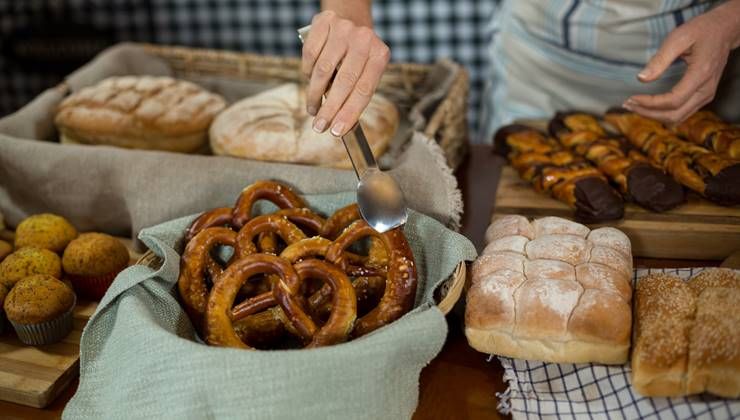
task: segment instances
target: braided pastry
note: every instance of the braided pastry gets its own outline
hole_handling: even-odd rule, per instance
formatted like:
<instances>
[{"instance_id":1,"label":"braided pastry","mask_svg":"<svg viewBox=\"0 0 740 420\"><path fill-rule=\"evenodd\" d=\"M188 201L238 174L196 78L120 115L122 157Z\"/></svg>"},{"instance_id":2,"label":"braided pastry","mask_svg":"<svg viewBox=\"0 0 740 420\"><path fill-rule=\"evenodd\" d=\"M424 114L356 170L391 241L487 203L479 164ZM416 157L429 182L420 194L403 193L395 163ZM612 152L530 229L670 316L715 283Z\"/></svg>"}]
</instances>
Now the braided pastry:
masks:
<instances>
[{"instance_id":1,"label":"braided pastry","mask_svg":"<svg viewBox=\"0 0 740 420\"><path fill-rule=\"evenodd\" d=\"M686 139L695 144L702 146L719 154L733 159L740 160L740 127L731 125L724 122L714 112L707 110L696 112L682 123L675 127L675 132Z\"/></svg>"},{"instance_id":2,"label":"braided pastry","mask_svg":"<svg viewBox=\"0 0 740 420\"><path fill-rule=\"evenodd\" d=\"M629 199L641 206L654 211L665 211L680 205L685 199L684 189L677 182L658 168L651 166L647 157L632 147L625 138L609 137L598 122L597 118L589 114L578 112L559 113L549 122L549 133L559 140L560 144L592 163L617 186L625 198Z\"/></svg>"},{"instance_id":3,"label":"braided pastry","mask_svg":"<svg viewBox=\"0 0 740 420\"><path fill-rule=\"evenodd\" d=\"M722 205L733 205L740 204L740 162L727 158L696 145L682 140L673 132L659 122L622 109L611 109L605 116L606 121L615 126L635 146L648 156L654 164L658 165L680 183L710 200Z\"/></svg>"},{"instance_id":4,"label":"braided pastry","mask_svg":"<svg viewBox=\"0 0 740 420\"><path fill-rule=\"evenodd\" d=\"M600 171L585 160L562 148L558 142L535 129L522 125L510 125L502 128L496 133L494 147L496 152L507 157L522 178L530 182L538 192L545 192L575 209L575 216L579 221L596 222L622 218L624 209L621 197L610 185Z\"/></svg>"}]
</instances>

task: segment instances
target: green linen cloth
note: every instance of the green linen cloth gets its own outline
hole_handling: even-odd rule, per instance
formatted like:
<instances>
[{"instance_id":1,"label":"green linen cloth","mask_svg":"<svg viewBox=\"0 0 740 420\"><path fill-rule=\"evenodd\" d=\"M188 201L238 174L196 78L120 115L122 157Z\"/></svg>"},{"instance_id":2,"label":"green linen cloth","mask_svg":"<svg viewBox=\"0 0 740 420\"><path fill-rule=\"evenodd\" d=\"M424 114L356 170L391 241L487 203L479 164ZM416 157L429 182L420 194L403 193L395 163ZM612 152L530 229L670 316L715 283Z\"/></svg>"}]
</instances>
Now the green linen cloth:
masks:
<instances>
[{"instance_id":1,"label":"green linen cloth","mask_svg":"<svg viewBox=\"0 0 740 420\"><path fill-rule=\"evenodd\" d=\"M472 243L462 236L447 229L434 219L412 211L404 231L412 247L417 264L419 280L415 309L390 325L348 343L310 350L258 351L211 347L200 343L187 317L176 299L180 241L193 216L178 219L143 230L139 238L165 261L158 271L144 266L132 266L118 276L84 330L81 341L80 383L77 392L64 411L64 419L170 418L177 419L241 418L246 419L393 419L410 417L417 405L419 372L440 351L445 339L447 326L443 315L433 303L433 290L451 275L459 262L474 260L476 253ZM312 208L326 215L354 200L354 193L307 196ZM269 204L257 208L263 213Z\"/></svg>"}]
</instances>

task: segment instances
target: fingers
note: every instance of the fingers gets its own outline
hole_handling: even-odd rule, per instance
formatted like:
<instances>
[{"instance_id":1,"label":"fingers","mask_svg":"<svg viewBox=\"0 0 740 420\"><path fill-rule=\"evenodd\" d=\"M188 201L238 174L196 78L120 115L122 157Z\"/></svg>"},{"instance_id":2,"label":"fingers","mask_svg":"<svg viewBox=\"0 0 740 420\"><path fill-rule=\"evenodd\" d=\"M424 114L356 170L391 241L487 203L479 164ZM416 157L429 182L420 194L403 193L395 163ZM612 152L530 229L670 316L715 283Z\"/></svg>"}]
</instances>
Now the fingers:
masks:
<instances>
[{"instance_id":1,"label":"fingers","mask_svg":"<svg viewBox=\"0 0 740 420\"><path fill-rule=\"evenodd\" d=\"M629 98L625 104L626 108L634 105L655 110L674 110L679 108L689 100L696 93L699 88L708 83L712 76L709 66L711 65L707 64L694 64L688 66L686 72L677 84L667 93L655 95L636 95Z\"/></svg>"},{"instance_id":2,"label":"fingers","mask_svg":"<svg viewBox=\"0 0 740 420\"><path fill-rule=\"evenodd\" d=\"M306 79L310 79L311 74L316 61L320 55L329 34L330 22L335 18L336 14L330 10L316 15L312 20L311 29L303 44L302 53L301 71Z\"/></svg>"},{"instance_id":3,"label":"fingers","mask_svg":"<svg viewBox=\"0 0 740 420\"><path fill-rule=\"evenodd\" d=\"M637 76L640 81L645 82L650 82L658 79L671 64L693 45L693 37L688 36L681 28L677 28L669 34L663 42L659 49L646 66Z\"/></svg>"},{"instance_id":4,"label":"fingers","mask_svg":"<svg viewBox=\"0 0 740 420\"><path fill-rule=\"evenodd\" d=\"M669 125L678 124L710 102L712 101L718 80L710 81L680 106L674 109L655 109L637 105L628 106L628 109L644 116L658 120Z\"/></svg>"},{"instance_id":5,"label":"fingers","mask_svg":"<svg viewBox=\"0 0 740 420\"><path fill-rule=\"evenodd\" d=\"M331 131L333 135L338 137L343 135L353 127L359 119L363 111L371 100L390 57L390 50L384 44L382 48L369 58L362 75L346 101L334 118Z\"/></svg>"}]
</instances>

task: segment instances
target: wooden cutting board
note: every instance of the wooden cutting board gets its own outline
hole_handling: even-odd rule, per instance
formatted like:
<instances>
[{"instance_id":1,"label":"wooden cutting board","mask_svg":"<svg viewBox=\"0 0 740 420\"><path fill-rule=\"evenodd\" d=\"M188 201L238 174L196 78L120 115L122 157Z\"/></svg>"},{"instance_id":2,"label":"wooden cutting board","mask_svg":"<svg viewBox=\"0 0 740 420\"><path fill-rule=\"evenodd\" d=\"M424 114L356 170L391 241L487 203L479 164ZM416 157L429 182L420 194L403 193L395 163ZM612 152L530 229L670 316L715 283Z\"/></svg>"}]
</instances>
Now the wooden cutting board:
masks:
<instances>
[{"instance_id":1,"label":"wooden cutting board","mask_svg":"<svg viewBox=\"0 0 740 420\"><path fill-rule=\"evenodd\" d=\"M722 260L734 252L740 250L740 207L723 207L714 204L691 192L687 203L673 210L662 213L655 213L629 203L625 206L625 217L621 220L599 225L590 225L590 227L611 226L618 228L628 235L632 243L633 255L643 257L656 258ZM521 179L513 168L505 166L498 186L494 210L494 217L510 214L519 214L532 218L547 216L557 216L572 219L573 211L564 204L546 195L537 193L528 182Z\"/></svg>"},{"instance_id":2,"label":"wooden cutting board","mask_svg":"<svg viewBox=\"0 0 740 420\"><path fill-rule=\"evenodd\" d=\"M94 312L97 306L97 302L79 300L73 312L73 330L62 342L44 346L26 346L18 340L10 323L6 321L5 330L0 336L0 400L7 401L38 408L43 408L52 402L79 374L79 354L81 333L89 318ZM141 255L133 251L131 240L120 238L129 249L132 263Z\"/></svg>"}]
</instances>

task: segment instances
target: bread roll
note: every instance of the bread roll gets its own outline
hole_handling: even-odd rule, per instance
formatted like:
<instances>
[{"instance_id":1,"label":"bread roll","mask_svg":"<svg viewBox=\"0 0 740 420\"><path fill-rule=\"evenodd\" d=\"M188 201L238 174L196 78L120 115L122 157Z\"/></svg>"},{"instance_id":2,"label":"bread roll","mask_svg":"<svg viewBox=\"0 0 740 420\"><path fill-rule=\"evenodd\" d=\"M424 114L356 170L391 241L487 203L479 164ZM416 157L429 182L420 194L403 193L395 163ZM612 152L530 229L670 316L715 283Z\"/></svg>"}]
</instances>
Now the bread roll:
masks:
<instances>
[{"instance_id":1,"label":"bread roll","mask_svg":"<svg viewBox=\"0 0 740 420\"><path fill-rule=\"evenodd\" d=\"M84 88L63 100L54 119L63 143L105 145L136 149L145 149L190 153L207 149L207 131L213 119L225 106L225 101L221 96L211 93L192 83L167 77L137 76L110 77L94 86Z\"/></svg>"},{"instance_id":2,"label":"bread roll","mask_svg":"<svg viewBox=\"0 0 740 420\"><path fill-rule=\"evenodd\" d=\"M232 105L217 117L210 130L211 147L215 154L260 160L297 163L344 168L350 168L351 164L342 142L327 132L319 134L312 129L313 117L306 113L305 89L294 83L289 83L242 100ZM373 152L377 158L385 152L398 127L399 115L395 106L381 95L375 94L359 120Z\"/></svg>"},{"instance_id":3,"label":"bread roll","mask_svg":"<svg viewBox=\"0 0 740 420\"><path fill-rule=\"evenodd\" d=\"M489 244L472 266L472 282L467 297L465 331L470 345L479 351L511 357L562 363L578 363L593 362L617 364L626 362L630 343L631 319L631 251L629 239L617 229L603 228L592 231L580 224L554 217L548 217L529 222L525 217L512 215L496 219L485 233Z\"/></svg>"},{"instance_id":4,"label":"bread roll","mask_svg":"<svg viewBox=\"0 0 740 420\"><path fill-rule=\"evenodd\" d=\"M632 356L632 382L638 393L647 396L678 396L708 392L728 398L740 397L740 300L740 275L730 269L708 269L686 282L675 276L660 274L644 276L638 283L636 294L636 309L635 340Z\"/></svg>"}]
</instances>

